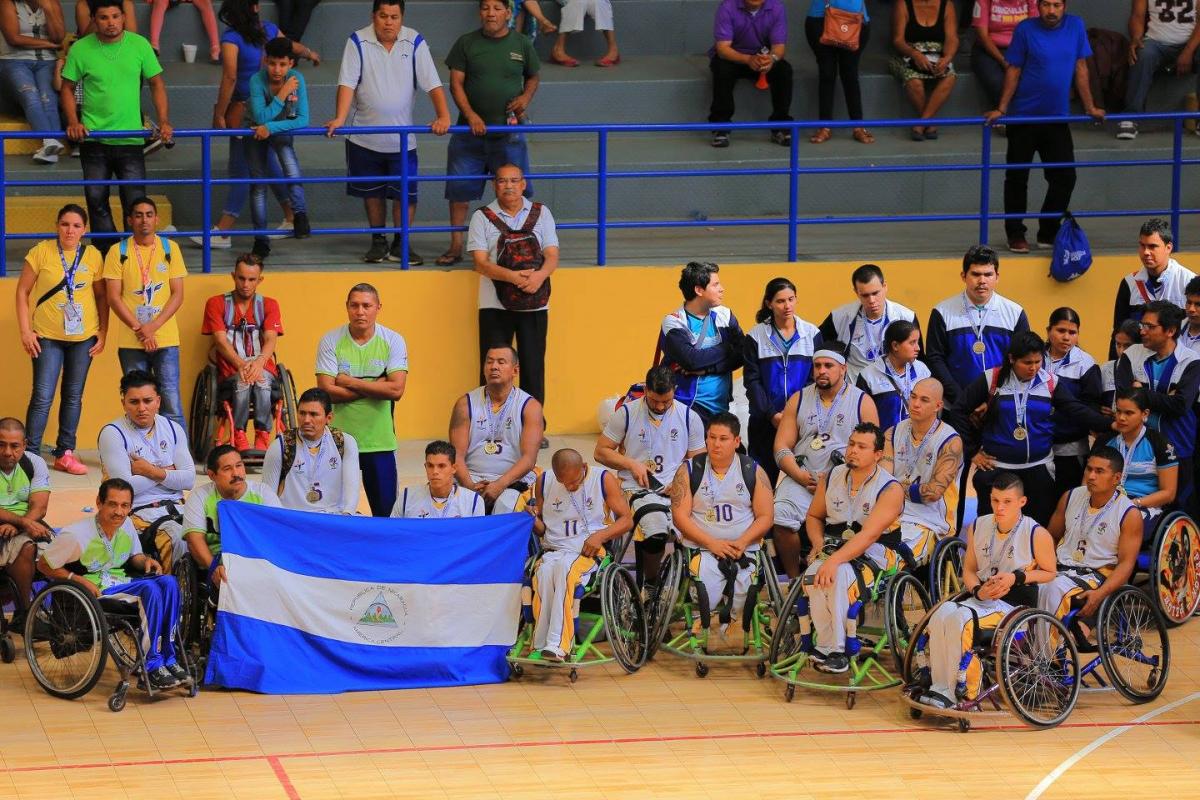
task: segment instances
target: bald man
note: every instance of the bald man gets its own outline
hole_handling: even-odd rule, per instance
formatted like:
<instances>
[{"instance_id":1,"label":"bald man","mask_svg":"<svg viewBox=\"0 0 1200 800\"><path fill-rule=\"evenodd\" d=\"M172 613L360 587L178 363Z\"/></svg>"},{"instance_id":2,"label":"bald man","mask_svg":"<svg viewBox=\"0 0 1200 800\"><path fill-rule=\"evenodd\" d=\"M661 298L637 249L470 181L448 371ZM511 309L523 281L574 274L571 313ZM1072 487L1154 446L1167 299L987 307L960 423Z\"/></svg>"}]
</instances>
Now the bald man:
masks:
<instances>
[{"instance_id":1,"label":"bald man","mask_svg":"<svg viewBox=\"0 0 1200 800\"><path fill-rule=\"evenodd\" d=\"M954 527L959 478L963 464L963 449L961 437L952 427L938 418L943 407L944 391L941 382L933 377L918 381L914 386L909 401L909 418L901 421L886 432L883 467L900 481L905 493L904 507L901 516L901 537L918 565L927 562L938 539L955 534Z\"/></svg>"},{"instance_id":2,"label":"bald man","mask_svg":"<svg viewBox=\"0 0 1200 800\"><path fill-rule=\"evenodd\" d=\"M562 449L553 454L551 471L542 474L535 484L533 505L525 507L534 517L534 531L540 538L544 552L535 567L527 603L531 602L535 626L532 650L541 652L543 659L560 662L571 652L580 602L588 583L604 557L606 544L633 529L632 515L615 472L587 465L574 449ZM606 509L611 522L606 525Z\"/></svg>"}]
</instances>

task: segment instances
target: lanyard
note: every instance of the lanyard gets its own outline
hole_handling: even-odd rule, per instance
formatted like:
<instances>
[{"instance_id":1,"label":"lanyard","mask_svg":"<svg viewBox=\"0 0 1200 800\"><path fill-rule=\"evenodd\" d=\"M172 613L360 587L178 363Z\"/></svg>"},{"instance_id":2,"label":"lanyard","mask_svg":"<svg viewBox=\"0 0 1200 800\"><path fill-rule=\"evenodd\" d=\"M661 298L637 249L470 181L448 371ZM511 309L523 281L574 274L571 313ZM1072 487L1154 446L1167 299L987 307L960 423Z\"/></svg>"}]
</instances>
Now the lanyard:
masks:
<instances>
[{"instance_id":1,"label":"lanyard","mask_svg":"<svg viewBox=\"0 0 1200 800\"><path fill-rule=\"evenodd\" d=\"M654 423L654 416L648 405L645 405L649 441L649 455L651 458L656 455L666 456L665 447L663 440L662 428L666 423L668 417L673 409L673 406L659 418L659 423L656 427Z\"/></svg>"},{"instance_id":2,"label":"lanyard","mask_svg":"<svg viewBox=\"0 0 1200 800\"><path fill-rule=\"evenodd\" d=\"M907 457L909 452L912 448L912 426L911 421L901 441L902 447L895 452L896 461L900 461L906 474L901 477L901 481L910 482L916 471L921 455L934 434L941 426L941 420L936 420L923 437L916 448L911 459Z\"/></svg>"},{"instance_id":3,"label":"lanyard","mask_svg":"<svg viewBox=\"0 0 1200 800\"><path fill-rule=\"evenodd\" d=\"M433 496L431 486L430 491L431 510L436 518L445 518L451 507L452 503L457 491L457 485L452 485L450 492L444 500L442 507L439 510L437 498Z\"/></svg>"},{"instance_id":4,"label":"lanyard","mask_svg":"<svg viewBox=\"0 0 1200 800\"><path fill-rule=\"evenodd\" d=\"M1081 540L1089 541L1093 531L1120 495L1120 490L1115 490L1110 498L1106 503L1088 522L1084 531L1084 522L1087 517L1090 506L1090 497L1074 520L1073 534L1079 534L1082 530L1082 535L1071 536L1069 552L1077 550Z\"/></svg>"},{"instance_id":5,"label":"lanyard","mask_svg":"<svg viewBox=\"0 0 1200 800\"><path fill-rule=\"evenodd\" d=\"M498 412L492 413L492 401L485 388L483 392L484 408L489 427L488 441L497 442L501 423L506 418L508 409L514 399L516 390L512 387Z\"/></svg>"},{"instance_id":6,"label":"lanyard","mask_svg":"<svg viewBox=\"0 0 1200 800\"><path fill-rule=\"evenodd\" d=\"M150 274L153 258L154 244L152 243L150 247L150 258L151 264L147 265L143 263L140 247L134 239L130 240L138 265L141 277L143 289L143 301L145 305L150 305L149 299L150 295L148 290L151 282L150 278Z\"/></svg>"},{"instance_id":7,"label":"lanyard","mask_svg":"<svg viewBox=\"0 0 1200 800\"><path fill-rule=\"evenodd\" d=\"M858 313L852 322L847 337L853 341L853 336L858 320L862 319L864 323L864 333L867 340L868 348L863 354L865 359L869 362L882 355L881 346L884 334L889 324L889 320L885 306L884 314L880 320L873 321L866 318L860 306Z\"/></svg>"},{"instance_id":8,"label":"lanyard","mask_svg":"<svg viewBox=\"0 0 1200 800\"><path fill-rule=\"evenodd\" d=\"M16 498L13 487L16 480L17 471L20 469L19 463L9 476L5 477L0 471L0 477L4 482L4 494L0 496L4 501L2 504L6 505L15 502Z\"/></svg>"},{"instance_id":9,"label":"lanyard","mask_svg":"<svg viewBox=\"0 0 1200 800\"><path fill-rule=\"evenodd\" d=\"M1033 386L1035 378L1026 383L1016 380L1018 387L1022 387L1023 391L1019 390L1013 393L1016 422L1019 427L1026 427L1028 398Z\"/></svg>"},{"instance_id":10,"label":"lanyard","mask_svg":"<svg viewBox=\"0 0 1200 800\"><path fill-rule=\"evenodd\" d=\"M83 256L84 248L82 242L77 246L73 264L68 268L61 242L57 242L57 246L64 275L64 287L67 297L67 304L74 304L75 277Z\"/></svg>"},{"instance_id":11,"label":"lanyard","mask_svg":"<svg viewBox=\"0 0 1200 800\"><path fill-rule=\"evenodd\" d=\"M865 482L862 484L857 493L852 490L852 470L847 466L846 469L846 479L845 483L848 502L848 506L849 526L859 525L857 497L874 481L878 474L878 467L877 465Z\"/></svg>"},{"instance_id":12,"label":"lanyard","mask_svg":"<svg viewBox=\"0 0 1200 800\"><path fill-rule=\"evenodd\" d=\"M999 573L999 565L1003 562L1003 555L999 551L997 540L1000 534L999 525L993 517L993 530L987 551L986 562L987 573L989 577ZM1021 527L1024 517L1022 513L1016 522L1006 535L1007 537L1015 537ZM1014 538L1008 541L1016 541Z\"/></svg>"},{"instance_id":13,"label":"lanyard","mask_svg":"<svg viewBox=\"0 0 1200 800\"><path fill-rule=\"evenodd\" d=\"M1056 361L1051 357L1049 348L1047 348L1045 356L1046 369L1051 376L1057 376L1060 370L1070 365L1071 356L1074 351L1074 347L1061 359Z\"/></svg>"},{"instance_id":14,"label":"lanyard","mask_svg":"<svg viewBox=\"0 0 1200 800\"><path fill-rule=\"evenodd\" d=\"M843 386L839 391L827 412L822 416L823 405L820 395L819 390L816 391L816 421L817 433L824 438L828 438L829 434L828 428L830 427L834 418L834 413L840 405L848 391L849 387L849 383L843 379Z\"/></svg>"},{"instance_id":15,"label":"lanyard","mask_svg":"<svg viewBox=\"0 0 1200 800\"><path fill-rule=\"evenodd\" d=\"M911 363L903 366L899 376L892 372L890 362L886 356L882 356L880 360L884 374L895 389L901 400L901 419L908 418L908 399L911 394L913 382L916 376L915 368Z\"/></svg>"},{"instance_id":16,"label":"lanyard","mask_svg":"<svg viewBox=\"0 0 1200 800\"><path fill-rule=\"evenodd\" d=\"M786 370L787 358L793 345L799 337L798 325L790 339L784 340L782 335L772 319L770 323L771 329L768 340L774 349L783 357Z\"/></svg>"},{"instance_id":17,"label":"lanyard","mask_svg":"<svg viewBox=\"0 0 1200 800\"><path fill-rule=\"evenodd\" d=\"M317 453L313 454L306 440L301 437L300 444L301 457L303 466L303 472L307 473L308 482L311 487L319 485L317 480L320 467L321 456L324 449L327 433L323 433L317 445Z\"/></svg>"},{"instance_id":18,"label":"lanyard","mask_svg":"<svg viewBox=\"0 0 1200 800\"><path fill-rule=\"evenodd\" d=\"M702 322L699 332L692 338L691 343L693 347L703 347L705 337L710 323L715 315L714 311L709 313ZM696 318L684 309L685 320L689 317ZM690 324L688 330L690 335Z\"/></svg>"},{"instance_id":19,"label":"lanyard","mask_svg":"<svg viewBox=\"0 0 1200 800\"><path fill-rule=\"evenodd\" d=\"M1115 440L1117 450L1125 461L1127 474L1132 461L1132 457L1136 454L1136 450L1148 433L1145 425L1142 425L1136 438L1131 446L1127 446L1123 435L1118 435ZM1124 475L1122 481L1124 484Z\"/></svg>"},{"instance_id":20,"label":"lanyard","mask_svg":"<svg viewBox=\"0 0 1200 800\"><path fill-rule=\"evenodd\" d=\"M566 491L569 500L571 504L578 516L581 526L584 530L586 535L590 536L591 532L585 510L586 508L586 503L581 503L576 497L577 492L583 492L584 486L590 475L590 469L585 475L580 487L576 492Z\"/></svg>"},{"instance_id":21,"label":"lanyard","mask_svg":"<svg viewBox=\"0 0 1200 800\"><path fill-rule=\"evenodd\" d=\"M104 548L106 559L105 563L100 565L99 573L100 581L100 587L103 591L110 583L111 579L111 571L116 565L115 563L116 559L114 542L106 536L98 521L94 520L98 536ZM116 535L114 531L114 540Z\"/></svg>"},{"instance_id":22,"label":"lanyard","mask_svg":"<svg viewBox=\"0 0 1200 800\"><path fill-rule=\"evenodd\" d=\"M985 322L990 311L990 309L986 304L982 307L976 306L972 306L968 301L965 291L962 296L963 300L964 313L975 335L977 343L976 348L983 343L983 335L985 327ZM986 349L982 353L977 352L978 355L983 356L981 363L986 369ZM973 321L972 311L978 312L978 322Z\"/></svg>"}]
</instances>

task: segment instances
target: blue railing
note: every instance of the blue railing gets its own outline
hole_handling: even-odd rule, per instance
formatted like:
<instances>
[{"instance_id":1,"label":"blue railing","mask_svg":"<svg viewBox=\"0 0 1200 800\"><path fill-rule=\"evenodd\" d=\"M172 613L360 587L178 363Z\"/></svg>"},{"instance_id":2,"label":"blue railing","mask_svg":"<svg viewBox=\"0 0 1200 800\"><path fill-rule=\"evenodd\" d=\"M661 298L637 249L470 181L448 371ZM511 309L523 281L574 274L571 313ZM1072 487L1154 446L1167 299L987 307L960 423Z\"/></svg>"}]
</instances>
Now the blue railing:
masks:
<instances>
[{"instance_id":1,"label":"blue railing","mask_svg":"<svg viewBox=\"0 0 1200 800\"><path fill-rule=\"evenodd\" d=\"M939 127L976 127L980 129L979 162L889 165L800 166L800 151L805 131L819 127L842 129L859 127L892 128L927 125L929 120L816 121L733 123L720 126L732 130L791 129L792 138L786 166L766 168L717 168L666 170L612 170L609 165L609 137L614 134L678 132L709 132L713 123L521 125L520 134L594 134L596 138L596 167L593 171L532 173L528 177L538 180L593 180L596 187L596 221L561 222L558 229L597 231L596 264L606 265L609 230L708 227L787 226L787 261L797 261L798 231L803 225L978 221L980 243L987 243L992 220L1053 216L1033 212L1020 215L992 212L990 198L993 172L1014 169L1066 166L1082 168L1169 166L1171 170L1170 207L1072 212L1079 218L1168 216L1178 241L1181 216L1200 213L1200 208L1182 207L1182 167L1200 164L1200 159L1183 157L1184 120L1200 118L1200 112L1114 115L1108 121L1170 121L1174 132L1171 158L1159 158L1020 164L992 163L993 135L978 117L934 120ZM799 198L801 178L810 174L977 172L980 203L977 211L954 213L801 216ZM750 176L788 176L788 212L786 216L755 218L649 220L610 220L608 197L610 182L625 179L727 178ZM202 196L202 229L177 231L176 236L203 236L203 272L211 272L212 187L252 183L345 184L346 176L304 177L296 181L285 178L213 178L213 140L253 133L248 130L198 129L175 131L175 138L201 140L200 176L193 178L95 181L75 180L8 180L5 156L0 148L0 188L7 199L9 188L40 188L95 185L200 186ZM374 229L363 226L312 229L315 236L370 233L400 233L402 270L408 267L409 234L460 231L465 228L446 225L409 225L407 214L401 214L401 225ZM402 127L344 127L338 134L366 133L431 134L427 126ZM401 159L401 197L406 197L411 183L446 182L448 175L409 175L407 159ZM997 122L1011 124L1094 122L1089 116L1063 117L1007 117ZM55 233L7 234L4 204L0 204L0 234L4 245L10 240L53 238ZM0 139L61 138L61 132L0 132ZM306 128L290 132L299 136L324 136L325 128ZM104 133L105 138L142 137L146 131ZM236 229L236 235L271 235L277 230ZM394 181L397 176L357 176L354 181ZM0 277L7 274L6 246L0 247ZM467 127L451 127L451 133L469 133ZM461 179L484 178L489 176L454 176Z\"/></svg>"}]
</instances>

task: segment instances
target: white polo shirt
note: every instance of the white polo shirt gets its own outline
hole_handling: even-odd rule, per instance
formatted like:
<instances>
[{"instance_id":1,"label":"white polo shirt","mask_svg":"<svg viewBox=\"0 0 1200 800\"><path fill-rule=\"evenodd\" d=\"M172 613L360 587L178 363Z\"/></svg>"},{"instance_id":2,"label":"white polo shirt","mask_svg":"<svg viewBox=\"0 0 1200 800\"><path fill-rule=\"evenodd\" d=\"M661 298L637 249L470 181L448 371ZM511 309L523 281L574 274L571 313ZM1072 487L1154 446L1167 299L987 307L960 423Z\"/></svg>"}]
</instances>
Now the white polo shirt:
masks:
<instances>
[{"instance_id":1,"label":"white polo shirt","mask_svg":"<svg viewBox=\"0 0 1200 800\"><path fill-rule=\"evenodd\" d=\"M413 124L413 110L417 89L427 93L442 86L427 42L413 29L403 26L390 52L378 40L371 24L354 32L345 44L337 84L355 90L347 125L362 126L408 126ZM401 151L399 134L355 134L348 137L355 144L377 152L396 153ZM416 149L415 136L409 134L407 150Z\"/></svg>"},{"instance_id":2,"label":"white polo shirt","mask_svg":"<svg viewBox=\"0 0 1200 800\"><path fill-rule=\"evenodd\" d=\"M467 238L467 252L486 250L488 259L494 263L497 256L496 250L501 232L480 210L476 210L470 221ZM548 207L543 205L538 220L533 229L534 234L543 249L559 246L554 219ZM497 199L487 205L510 229L517 230L523 226L532 206L532 200L522 197L522 207L516 214L511 216L501 209ZM479 283L478 304L479 309L504 309L498 298L493 281L481 275ZM548 309L548 304L540 309L530 309L535 311Z\"/></svg>"}]
</instances>

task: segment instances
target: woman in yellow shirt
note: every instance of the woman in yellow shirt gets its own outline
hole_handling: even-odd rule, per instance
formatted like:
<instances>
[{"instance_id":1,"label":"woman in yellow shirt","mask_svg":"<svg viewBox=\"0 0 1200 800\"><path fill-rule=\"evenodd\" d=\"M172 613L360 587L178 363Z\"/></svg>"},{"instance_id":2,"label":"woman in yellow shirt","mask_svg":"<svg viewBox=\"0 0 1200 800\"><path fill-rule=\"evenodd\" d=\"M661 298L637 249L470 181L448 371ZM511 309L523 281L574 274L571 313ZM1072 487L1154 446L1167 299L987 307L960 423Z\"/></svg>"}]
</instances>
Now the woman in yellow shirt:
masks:
<instances>
[{"instance_id":1,"label":"woman in yellow shirt","mask_svg":"<svg viewBox=\"0 0 1200 800\"><path fill-rule=\"evenodd\" d=\"M108 304L101 278L102 258L97 248L80 244L87 227L87 212L77 204L67 204L57 214L57 239L38 242L27 254L17 286L16 311L22 345L33 361L33 389L27 412L26 429L29 451L39 452L60 374L62 387L56 445L53 451L55 469L77 475L87 474L87 468L74 456L83 390L92 359L103 350L108 324Z\"/></svg>"}]
</instances>

